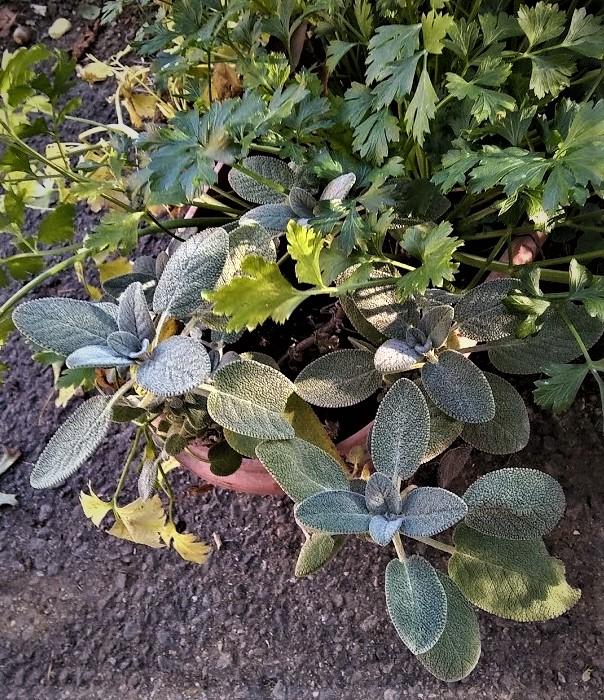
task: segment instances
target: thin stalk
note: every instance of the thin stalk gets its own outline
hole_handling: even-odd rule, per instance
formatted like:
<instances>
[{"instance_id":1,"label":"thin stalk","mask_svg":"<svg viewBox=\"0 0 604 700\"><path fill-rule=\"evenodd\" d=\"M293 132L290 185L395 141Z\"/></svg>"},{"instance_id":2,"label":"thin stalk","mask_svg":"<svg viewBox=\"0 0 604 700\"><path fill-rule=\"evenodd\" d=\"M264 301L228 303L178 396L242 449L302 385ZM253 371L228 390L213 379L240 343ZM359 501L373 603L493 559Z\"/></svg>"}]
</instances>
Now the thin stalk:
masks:
<instances>
[{"instance_id":1,"label":"thin stalk","mask_svg":"<svg viewBox=\"0 0 604 700\"><path fill-rule=\"evenodd\" d=\"M29 253L23 253L17 254L4 258L0 258L0 263L5 264L34 257L45 257L57 255L62 255L71 252L73 252L81 248L81 243L71 245L57 248L41 250L33 250Z\"/></svg>"},{"instance_id":2,"label":"thin stalk","mask_svg":"<svg viewBox=\"0 0 604 700\"><path fill-rule=\"evenodd\" d=\"M114 510L118 508L117 500L121 491L122 491L124 485L132 463L137 455L138 449L143 432L143 428L138 428L136 431L133 442L129 451L111 502Z\"/></svg>"},{"instance_id":3,"label":"thin stalk","mask_svg":"<svg viewBox=\"0 0 604 700\"><path fill-rule=\"evenodd\" d=\"M452 257L455 261L463 263L473 267L482 268L487 259L473 254L455 252ZM568 284L569 278L568 272L543 269L541 275L541 279L562 284ZM516 266L503 262L493 261L486 266L486 269L507 274L512 274L517 270L529 265L520 265ZM534 266L541 268L543 262Z\"/></svg>"},{"instance_id":4,"label":"thin stalk","mask_svg":"<svg viewBox=\"0 0 604 700\"><path fill-rule=\"evenodd\" d=\"M473 289L480 281L487 269L487 267L498 255L501 250L511 239L509 231L506 231L500 238L496 245L492 249L481 268L480 267L475 275L466 287L466 291Z\"/></svg>"},{"instance_id":5,"label":"thin stalk","mask_svg":"<svg viewBox=\"0 0 604 700\"><path fill-rule=\"evenodd\" d=\"M158 464L158 470L161 476L160 484L162 489L166 495L168 499L168 519L170 523L173 523L173 511L175 500L174 493L160 462Z\"/></svg>"},{"instance_id":6,"label":"thin stalk","mask_svg":"<svg viewBox=\"0 0 604 700\"><path fill-rule=\"evenodd\" d=\"M392 540L397 553L397 555L400 561L403 562L406 560L406 556L400 535L397 531L394 536Z\"/></svg>"},{"instance_id":7,"label":"thin stalk","mask_svg":"<svg viewBox=\"0 0 604 700\"><path fill-rule=\"evenodd\" d=\"M283 194L285 195L289 192L286 187L270 179L265 177L254 171L240 164L234 163L231 167L236 170L271 189Z\"/></svg>"},{"instance_id":8,"label":"thin stalk","mask_svg":"<svg viewBox=\"0 0 604 700\"><path fill-rule=\"evenodd\" d=\"M456 553L456 549L454 546L448 545L432 538L428 537L414 536L416 537L410 536L414 539L425 544L434 548L452 555Z\"/></svg>"}]
</instances>

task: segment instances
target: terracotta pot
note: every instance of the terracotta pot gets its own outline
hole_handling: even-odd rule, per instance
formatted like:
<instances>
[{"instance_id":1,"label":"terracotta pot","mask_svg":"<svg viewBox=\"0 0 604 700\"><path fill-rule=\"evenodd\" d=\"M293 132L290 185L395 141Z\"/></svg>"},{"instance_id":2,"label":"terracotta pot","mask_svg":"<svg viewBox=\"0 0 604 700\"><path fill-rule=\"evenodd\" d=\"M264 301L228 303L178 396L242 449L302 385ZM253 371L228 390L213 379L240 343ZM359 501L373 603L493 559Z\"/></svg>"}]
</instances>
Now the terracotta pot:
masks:
<instances>
[{"instance_id":1,"label":"terracotta pot","mask_svg":"<svg viewBox=\"0 0 604 700\"><path fill-rule=\"evenodd\" d=\"M241 466L233 475L226 477L217 476L211 472L208 457L208 448L200 443L191 443L177 458L178 462L201 479L217 486L243 493L262 495L280 496L284 494L283 490L266 470L260 461L256 459L243 458ZM360 446L364 449L367 456L367 439L372 426L372 422L353 435L338 444L337 449L344 458L353 447Z\"/></svg>"}]
</instances>

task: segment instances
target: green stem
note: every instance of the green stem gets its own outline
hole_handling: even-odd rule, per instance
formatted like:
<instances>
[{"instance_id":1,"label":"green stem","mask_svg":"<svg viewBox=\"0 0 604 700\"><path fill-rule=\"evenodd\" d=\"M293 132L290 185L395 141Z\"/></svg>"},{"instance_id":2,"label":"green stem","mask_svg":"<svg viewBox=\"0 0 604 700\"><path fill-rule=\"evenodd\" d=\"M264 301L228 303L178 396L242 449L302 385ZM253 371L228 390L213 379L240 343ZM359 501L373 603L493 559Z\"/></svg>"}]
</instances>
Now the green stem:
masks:
<instances>
[{"instance_id":1,"label":"green stem","mask_svg":"<svg viewBox=\"0 0 604 700\"><path fill-rule=\"evenodd\" d=\"M590 251L583 253L573 254L575 255L556 258L552 258L544 260L538 263L538 267L542 268L562 264L569 264L573 259L579 261L587 261L598 258L604 258L604 249L597 249L599 250Z\"/></svg>"},{"instance_id":2,"label":"green stem","mask_svg":"<svg viewBox=\"0 0 604 700\"><path fill-rule=\"evenodd\" d=\"M142 427L136 430L133 442L129 451L111 502L114 510L118 508L117 500L121 491L122 491L124 485L132 463L137 454L143 431Z\"/></svg>"},{"instance_id":3,"label":"green stem","mask_svg":"<svg viewBox=\"0 0 604 700\"><path fill-rule=\"evenodd\" d=\"M45 257L57 255L62 255L77 250L81 248L81 243L71 245L57 248L33 251L28 253L23 253L17 254L4 258L0 258L0 263L5 264L34 257Z\"/></svg>"},{"instance_id":4,"label":"green stem","mask_svg":"<svg viewBox=\"0 0 604 700\"><path fill-rule=\"evenodd\" d=\"M475 275L467 286L465 291L468 291L474 288L480 281L486 270L488 265L496 258L501 250L511 238L508 230L500 238L500 239L492 249L485 261L482 267L480 267Z\"/></svg>"},{"instance_id":5,"label":"green stem","mask_svg":"<svg viewBox=\"0 0 604 700\"><path fill-rule=\"evenodd\" d=\"M162 467L161 462L158 465L158 470L161 476L160 484L162 488L168 499L168 519L170 523L173 523L173 510L175 501L175 497L172 488L167 479L167 476Z\"/></svg>"},{"instance_id":6,"label":"green stem","mask_svg":"<svg viewBox=\"0 0 604 700\"><path fill-rule=\"evenodd\" d=\"M271 189L283 194L286 195L288 192L287 188L280 184L270 179L265 177L254 171L240 164L234 163L231 167L236 170Z\"/></svg>"},{"instance_id":7,"label":"green stem","mask_svg":"<svg viewBox=\"0 0 604 700\"><path fill-rule=\"evenodd\" d=\"M448 545L439 541L429 537L425 537L417 536L416 537L410 536L414 539L425 544L434 548L452 555L456 553L456 550L454 546Z\"/></svg>"},{"instance_id":8,"label":"green stem","mask_svg":"<svg viewBox=\"0 0 604 700\"><path fill-rule=\"evenodd\" d=\"M473 267L481 268L486 261L486 258L471 254L455 252L452 257L455 260ZM548 281L564 284L568 284L569 278L568 272L543 269L541 275L541 279ZM528 265L520 265L514 266L504 262L499 262L493 261L486 266L486 269L511 275L517 270L528 267ZM533 265L541 268L543 263Z\"/></svg>"}]
</instances>

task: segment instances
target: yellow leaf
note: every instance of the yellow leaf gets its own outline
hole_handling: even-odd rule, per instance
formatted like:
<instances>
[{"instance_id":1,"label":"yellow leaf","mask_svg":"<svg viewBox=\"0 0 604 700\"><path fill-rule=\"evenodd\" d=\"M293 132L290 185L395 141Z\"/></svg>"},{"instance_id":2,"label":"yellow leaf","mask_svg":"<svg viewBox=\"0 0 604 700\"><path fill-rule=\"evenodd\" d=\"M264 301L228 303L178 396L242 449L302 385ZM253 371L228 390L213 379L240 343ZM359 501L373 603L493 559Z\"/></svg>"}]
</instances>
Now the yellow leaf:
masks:
<instances>
[{"instance_id":1,"label":"yellow leaf","mask_svg":"<svg viewBox=\"0 0 604 700\"><path fill-rule=\"evenodd\" d=\"M103 81L112 76L114 73L113 69L104 63L100 62L93 62L82 67L79 73L79 77L90 84Z\"/></svg>"},{"instance_id":2,"label":"yellow leaf","mask_svg":"<svg viewBox=\"0 0 604 700\"><path fill-rule=\"evenodd\" d=\"M111 503L104 501L97 496L92 489L90 483L89 484L90 495L80 491L80 500L84 515L92 521L94 525L98 527L103 519L112 508Z\"/></svg>"},{"instance_id":3,"label":"yellow leaf","mask_svg":"<svg viewBox=\"0 0 604 700\"><path fill-rule=\"evenodd\" d=\"M179 325L177 321L172 318L168 318L163 325L158 340L158 344L162 342L172 336L179 332Z\"/></svg>"},{"instance_id":4,"label":"yellow leaf","mask_svg":"<svg viewBox=\"0 0 604 700\"><path fill-rule=\"evenodd\" d=\"M140 498L123 507L115 509L116 522L108 533L113 536L155 548L159 548L165 546L161 543L160 534L164 530L165 516L161 500L157 494L150 499L143 502Z\"/></svg>"},{"instance_id":5,"label":"yellow leaf","mask_svg":"<svg viewBox=\"0 0 604 700\"><path fill-rule=\"evenodd\" d=\"M175 457L170 457L169 459L161 463L162 471L163 469L164 474L168 474L172 470L181 466L179 462L177 461Z\"/></svg>"},{"instance_id":6,"label":"yellow leaf","mask_svg":"<svg viewBox=\"0 0 604 700\"><path fill-rule=\"evenodd\" d=\"M108 280L123 275L130 273L132 270L132 264L125 257L120 257L97 265L99 272L100 283L102 284Z\"/></svg>"},{"instance_id":7,"label":"yellow leaf","mask_svg":"<svg viewBox=\"0 0 604 700\"><path fill-rule=\"evenodd\" d=\"M190 533L185 533L181 534L177 532L174 524L170 522L166 524L161 533L161 537L167 546L172 546L183 559L200 564L205 563L212 548L208 545L201 541L197 541L195 535Z\"/></svg>"},{"instance_id":8,"label":"yellow leaf","mask_svg":"<svg viewBox=\"0 0 604 700\"><path fill-rule=\"evenodd\" d=\"M154 95L141 93L131 93L124 98L123 101L128 112L134 128L139 129L143 128L143 119L149 120L154 118L158 102L158 98Z\"/></svg>"}]
</instances>

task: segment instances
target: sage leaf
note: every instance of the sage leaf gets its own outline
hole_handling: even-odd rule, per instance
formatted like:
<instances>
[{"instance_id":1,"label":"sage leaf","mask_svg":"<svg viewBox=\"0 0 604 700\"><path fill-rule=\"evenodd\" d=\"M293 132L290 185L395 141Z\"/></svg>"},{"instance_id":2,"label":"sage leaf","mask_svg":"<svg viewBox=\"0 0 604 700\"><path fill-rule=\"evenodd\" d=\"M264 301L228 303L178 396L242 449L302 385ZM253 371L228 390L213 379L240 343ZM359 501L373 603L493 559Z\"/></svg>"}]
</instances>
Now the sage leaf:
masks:
<instances>
[{"instance_id":1,"label":"sage leaf","mask_svg":"<svg viewBox=\"0 0 604 700\"><path fill-rule=\"evenodd\" d=\"M481 609L504 618L523 622L548 620L560 616L573 606L580 599L580 591L571 587L564 577L564 565L557 559L550 557L542 540L538 539L519 541L495 538L481 533L461 523L456 528L453 539L456 550L449 561L449 574L467 599Z\"/></svg>"},{"instance_id":2,"label":"sage leaf","mask_svg":"<svg viewBox=\"0 0 604 700\"><path fill-rule=\"evenodd\" d=\"M137 484L138 488L139 498L143 501L149 500L151 497L155 488L157 479L159 462L152 459L148 459L143 462L139 475Z\"/></svg>"},{"instance_id":3,"label":"sage leaf","mask_svg":"<svg viewBox=\"0 0 604 700\"><path fill-rule=\"evenodd\" d=\"M438 577L445 591L447 602L447 613L445 627L436 644L428 651L417 655L418 660L436 677L443 681L452 682L460 680L470 674L477 664L481 653L480 629L476 615L455 583L447 576L437 571Z\"/></svg>"},{"instance_id":4,"label":"sage leaf","mask_svg":"<svg viewBox=\"0 0 604 700\"><path fill-rule=\"evenodd\" d=\"M200 342L192 338L183 336L172 336L158 345L152 353L149 359L137 367L136 380L141 387L155 395L165 397L183 394L201 384L211 374L211 363L208 353Z\"/></svg>"},{"instance_id":5,"label":"sage leaf","mask_svg":"<svg viewBox=\"0 0 604 700\"><path fill-rule=\"evenodd\" d=\"M438 408L425 392L422 392L427 403L429 414L429 436L428 445L425 453L421 460L422 464L428 462L445 451L461 435L464 428L464 424L452 418Z\"/></svg>"},{"instance_id":6,"label":"sage leaf","mask_svg":"<svg viewBox=\"0 0 604 700\"><path fill-rule=\"evenodd\" d=\"M240 217L240 224L251 222L257 223L268 231L276 234L285 232L290 221L297 218L295 213L288 204L265 204L250 210Z\"/></svg>"},{"instance_id":7,"label":"sage leaf","mask_svg":"<svg viewBox=\"0 0 604 700\"><path fill-rule=\"evenodd\" d=\"M96 396L82 403L58 429L36 462L30 477L30 483L33 488L53 488L59 485L79 469L101 443L107 434L110 426L111 413L108 409L109 398L104 396Z\"/></svg>"},{"instance_id":8,"label":"sage leaf","mask_svg":"<svg viewBox=\"0 0 604 700\"><path fill-rule=\"evenodd\" d=\"M393 560L387 564L385 578L385 591L387 608L391 620L400 638L413 654L425 653L437 643L445 628L447 617L447 599L444 588L435 570L430 563L416 554L403 561Z\"/></svg>"},{"instance_id":9,"label":"sage leaf","mask_svg":"<svg viewBox=\"0 0 604 700\"><path fill-rule=\"evenodd\" d=\"M470 360L460 353L450 350L446 350L439 354L436 363L427 362L423 367L421 375L424 388L434 403L445 413L455 419L467 423L482 423L492 420L495 415L495 403L490 385L482 371Z\"/></svg>"},{"instance_id":10,"label":"sage leaf","mask_svg":"<svg viewBox=\"0 0 604 700\"><path fill-rule=\"evenodd\" d=\"M453 321L454 313L453 307L449 305L440 305L432 308L425 312L420 321L418 328L423 331L426 336L431 342L433 348L440 348L445 342L450 332Z\"/></svg>"},{"instance_id":11,"label":"sage leaf","mask_svg":"<svg viewBox=\"0 0 604 700\"><path fill-rule=\"evenodd\" d=\"M24 302L13 311L13 323L23 335L37 346L65 357L81 348L92 345L106 345L107 336L112 332L118 330L118 326L114 318L99 306L89 302L65 298L45 298Z\"/></svg>"},{"instance_id":12,"label":"sage leaf","mask_svg":"<svg viewBox=\"0 0 604 700\"><path fill-rule=\"evenodd\" d=\"M546 473L526 468L507 468L492 472L484 476L471 485L462 497L469 508L464 522L474 529L486 535L513 540L531 540L542 536L551 530L561 518L565 509L565 498L561 487L558 482Z\"/></svg>"},{"instance_id":13,"label":"sage leaf","mask_svg":"<svg viewBox=\"0 0 604 700\"><path fill-rule=\"evenodd\" d=\"M349 483L340 464L320 448L299 438L287 440L261 442L256 449L256 454L264 466L290 498L296 502L301 501L318 492L329 490L347 490Z\"/></svg>"},{"instance_id":14,"label":"sage leaf","mask_svg":"<svg viewBox=\"0 0 604 700\"><path fill-rule=\"evenodd\" d=\"M346 537L337 535L333 536L329 534L320 532L314 532L310 536L303 544L298 557L295 569L295 576L299 578L307 576L312 574L331 560L341 548L345 541Z\"/></svg>"},{"instance_id":15,"label":"sage leaf","mask_svg":"<svg viewBox=\"0 0 604 700\"><path fill-rule=\"evenodd\" d=\"M311 530L317 530L334 534L355 534L368 532L372 516L367 512L364 495L348 491L323 491L310 496L296 506L295 515L298 521Z\"/></svg>"},{"instance_id":16,"label":"sage leaf","mask_svg":"<svg viewBox=\"0 0 604 700\"><path fill-rule=\"evenodd\" d=\"M105 345L91 345L79 349L69 354L66 360L66 366L70 369L92 367L116 367L129 366L134 361Z\"/></svg>"},{"instance_id":17,"label":"sage leaf","mask_svg":"<svg viewBox=\"0 0 604 700\"><path fill-rule=\"evenodd\" d=\"M404 378L397 381L386 394L378 409L370 440L372 458L376 469L391 478L409 479L416 471L428 446L429 428L429 413L427 404L419 388L410 380Z\"/></svg>"},{"instance_id":18,"label":"sage leaf","mask_svg":"<svg viewBox=\"0 0 604 700\"><path fill-rule=\"evenodd\" d=\"M129 285L121 296L119 301L118 314L118 326L120 331L129 332L141 341L145 339L152 341L155 335L155 328L147 304L142 284L139 281Z\"/></svg>"},{"instance_id":19,"label":"sage leaf","mask_svg":"<svg viewBox=\"0 0 604 700\"><path fill-rule=\"evenodd\" d=\"M313 361L302 370L294 382L297 394L313 405L332 408L339 408L353 405L364 400L377 391L381 384L381 376L374 367L373 354L364 350L346 349L332 352Z\"/></svg>"},{"instance_id":20,"label":"sage leaf","mask_svg":"<svg viewBox=\"0 0 604 700\"><path fill-rule=\"evenodd\" d=\"M399 339L389 339L379 346L374 356L374 364L377 371L383 374L397 373L407 371L413 368L421 361L423 356L410 347L407 342Z\"/></svg>"},{"instance_id":21,"label":"sage leaf","mask_svg":"<svg viewBox=\"0 0 604 700\"><path fill-rule=\"evenodd\" d=\"M115 331L108 336L107 341L109 348L120 355L127 358L136 359L146 352L150 341L146 339L142 342L134 335L126 331Z\"/></svg>"},{"instance_id":22,"label":"sage leaf","mask_svg":"<svg viewBox=\"0 0 604 700\"><path fill-rule=\"evenodd\" d=\"M317 200L309 193L305 190L299 187L292 187L289 194L289 205L295 214L302 219L308 219L313 216L314 209L317 205Z\"/></svg>"},{"instance_id":23,"label":"sage leaf","mask_svg":"<svg viewBox=\"0 0 604 700\"><path fill-rule=\"evenodd\" d=\"M320 200L344 200L348 195L356 182L356 175L353 173L347 173L339 176L330 181L325 188L320 196Z\"/></svg>"},{"instance_id":24,"label":"sage leaf","mask_svg":"<svg viewBox=\"0 0 604 700\"><path fill-rule=\"evenodd\" d=\"M365 492L366 505L369 512L374 515L382 515L387 514L398 515L401 509L402 503L399 491L395 486L391 478L380 472L374 472L366 483Z\"/></svg>"},{"instance_id":25,"label":"sage leaf","mask_svg":"<svg viewBox=\"0 0 604 700\"><path fill-rule=\"evenodd\" d=\"M255 361L238 360L215 372L212 390L208 399L207 410L211 417L221 426L244 436L267 440L286 440L294 437L294 431L284 414L288 399L294 388L291 382L277 370Z\"/></svg>"},{"instance_id":26,"label":"sage leaf","mask_svg":"<svg viewBox=\"0 0 604 700\"><path fill-rule=\"evenodd\" d=\"M217 476L225 477L230 476L238 470L242 462L242 456L237 452L225 441L220 441L211 446L208 452L208 459L210 463L210 471Z\"/></svg>"},{"instance_id":27,"label":"sage leaf","mask_svg":"<svg viewBox=\"0 0 604 700\"><path fill-rule=\"evenodd\" d=\"M202 300L202 292L214 289L226 262L229 249L229 241L227 232L222 227L197 234L182 243L168 260L153 297L153 309L157 312L165 312L176 318L187 319L195 315L199 311L208 307L208 303Z\"/></svg>"},{"instance_id":28,"label":"sage leaf","mask_svg":"<svg viewBox=\"0 0 604 700\"><path fill-rule=\"evenodd\" d=\"M484 371L492 391L495 402L495 415L492 420L484 423L465 424L461 435L464 441L476 448L491 454L509 454L521 450L527 445L530 435L530 422L525 404L521 396L511 384L499 376Z\"/></svg>"},{"instance_id":29,"label":"sage leaf","mask_svg":"<svg viewBox=\"0 0 604 700\"><path fill-rule=\"evenodd\" d=\"M468 292L460 298L455 307L455 319L463 336L478 341L490 342L514 335L515 329L521 320L520 316L511 312L504 306L503 301L517 282L512 279L500 279L481 284Z\"/></svg>"},{"instance_id":30,"label":"sage leaf","mask_svg":"<svg viewBox=\"0 0 604 700\"><path fill-rule=\"evenodd\" d=\"M443 531L454 525L466 516L468 509L466 503L461 498L447 490L437 487L422 487L411 490L403 502L401 512L403 519L400 529L403 534L412 537L430 537Z\"/></svg>"},{"instance_id":31,"label":"sage leaf","mask_svg":"<svg viewBox=\"0 0 604 700\"><path fill-rule=\"evenodd\" d=\"M369 533L374 542L380 546L386 546L391 542L392 538L399 528L402 522L402 518L393 516L383 515L373 515L369 524Z\"/></svg>"},{"instance_id":32,"label":"sage leaf","mask_svg":"<svg viewBox=\"0 0 604 700\"><path fill-rule=\"evenodd\" d=\"M244 173L233 168L229 171L228 176L229 183L235 192L246 201L258 204L281 203L285 200L285 196L282 192L263 183ZM248 169L268 180L289 190L294 181L294 173L285 162L275 158L264 156L251 156L243 159L243 165Z\"/></svg>"}]
</instances>

